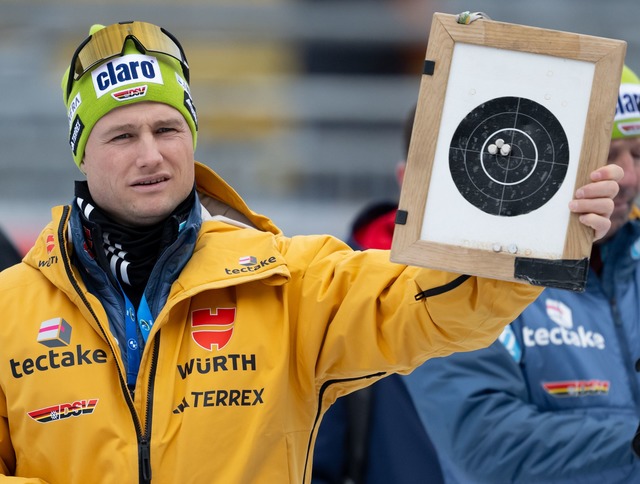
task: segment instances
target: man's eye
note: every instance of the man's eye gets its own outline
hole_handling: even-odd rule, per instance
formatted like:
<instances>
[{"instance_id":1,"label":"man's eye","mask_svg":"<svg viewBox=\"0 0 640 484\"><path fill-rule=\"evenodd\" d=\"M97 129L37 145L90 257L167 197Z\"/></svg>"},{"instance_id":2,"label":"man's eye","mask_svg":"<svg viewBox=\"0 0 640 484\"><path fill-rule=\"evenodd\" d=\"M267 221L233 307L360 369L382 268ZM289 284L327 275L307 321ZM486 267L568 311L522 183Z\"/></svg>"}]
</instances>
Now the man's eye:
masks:
<instances>
[{"instance_id":1,"label":"man's eye","mask_svg":"<svg viewBox=\"0 0 640 484\"><path fill-rule=\"evenodd\" d=\"M162 128L159 128L158 131L160 133L166 133L175 131L175 129L173 128L166 127Z\"/></svg>"},{"instance_id":2,"label":"man's eye","mask_svg":"<svg viewBox=\"0 0 640 484\"><path fill-rule=\"evenodd\" d=\"M113 138L113 140L117 140L126 139L130 138L130 134L126 133L124 133L119 135L118 135Z\"/></svg>"}]
</instances>

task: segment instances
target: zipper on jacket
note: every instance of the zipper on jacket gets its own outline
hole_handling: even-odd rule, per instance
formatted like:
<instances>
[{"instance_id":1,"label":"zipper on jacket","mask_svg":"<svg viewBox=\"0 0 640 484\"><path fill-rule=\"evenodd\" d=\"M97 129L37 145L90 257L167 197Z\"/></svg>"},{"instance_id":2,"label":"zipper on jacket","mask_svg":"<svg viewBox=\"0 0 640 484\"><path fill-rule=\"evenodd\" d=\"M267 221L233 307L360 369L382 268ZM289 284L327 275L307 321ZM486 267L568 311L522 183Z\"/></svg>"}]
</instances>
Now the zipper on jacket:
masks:
<instances>
[{"instance_id":1,"label":"zipper on jacket","mask_svg":"<svg viewBox=\"0 0 640 484\"><path fill-rule=\"evenodd\" d=\"M610 299L610 304L614 322L615 326L620 327L622 327L622 322L619 311L617 303L617 299L614 297Z\"/></svg>"},{"instance_id":2,"label":"zipper on jacket","mask_svg":"<svg viewBox=\"0 0 640 484\"><path fill-rule=\"evenodd\" d=\"M338 383L369 379L382 376L386 374L386 372L379 372L359 377L328 380L321 386L318 397L318 409L312 430L310 434L303 472L303 483L306 482L306 476L311 450L312 439L319 421L321 412L323 396L329 386Z\"/></svg>"},{"instance_id":3,"label":"zipper on jacket","mask_svg":"<svg viewBox=\"0 0 640 484\"><path fill-rule=\"evenodd\" d=\"M157 367L159 348L160 333L159 331L151 342L153 346L151 365L149 376L145 410L145 423L144 432L141 436L138 443L139 451L139 478L141 483L146 484L150 484L152 477L150 447L152 422L153 400L155 378Z\"/></svg>"},{"instance_id":4,"label":"zipper on jacket","mask_svg":"<svg viewBox=\"0 0 640 484\"><path fill-rule=\"evenodd\" d=\"M471 277L470 275L460 275L455 279L444 285L422 291L414 296L416 301L418 301L430 297L436 296L452 290L459 286Z\"/></svg>"},{"instance_id":5,"label":"zipper on jacket","mask_svg":"<svg viewBox=\"0 0 640 484\"><path fill-rule=\"evenodd\" d=\"M145 439L142 439L139 444L139 446L141 481L146 483L151 482L151 473L150 454L149 441Z\"/></svg>"},{"instance_id":6,"label":"zipper on jacket","mask_svg":"<svg viewBox=\"0 0 640 484\"><path fill-rule=\"evenodd\" d=\"M152 403L151 398L156 367L158 350L156 345L154 349L147 401L147 422L143 433L142 425L136 411L127 383L119 369L117 371L121 389L130 412L136 432L138 440L139 463L140 477L142 483L149 484L151 477L150 452L149 444L150 424ZM72 286L93 317L105 340L115 361L117 361L117 356L115 350L111 344L105 330L90 304L86 298L74 276L70 266L71 257L67 252L64 236L65 224L69 219L72 208L68 205L64 207L57 234L61 256L65 271Z\"/></svg>"}]
</instances>

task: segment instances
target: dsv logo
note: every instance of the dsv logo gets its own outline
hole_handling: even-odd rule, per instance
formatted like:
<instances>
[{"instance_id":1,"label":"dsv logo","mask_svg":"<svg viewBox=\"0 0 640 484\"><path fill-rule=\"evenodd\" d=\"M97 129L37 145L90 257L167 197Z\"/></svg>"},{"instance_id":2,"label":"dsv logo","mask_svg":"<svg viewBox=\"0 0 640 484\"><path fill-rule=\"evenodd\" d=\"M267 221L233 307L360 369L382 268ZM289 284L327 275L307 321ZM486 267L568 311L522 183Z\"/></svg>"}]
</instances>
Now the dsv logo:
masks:
<instances>
[{"instance_id":1,"label":"dsv logo","mask_svg":"<svg viewBox=\"0 0 640 484\"><path fill-rule=\"evenodd\" d=\"M68 403L58 404L40 409L27 412L32 419L40 423L47 423L58 420L63 420L72 417L77 417L93 413L98 403L98 399L86 399Z\"/></svg>"}]
</instances>

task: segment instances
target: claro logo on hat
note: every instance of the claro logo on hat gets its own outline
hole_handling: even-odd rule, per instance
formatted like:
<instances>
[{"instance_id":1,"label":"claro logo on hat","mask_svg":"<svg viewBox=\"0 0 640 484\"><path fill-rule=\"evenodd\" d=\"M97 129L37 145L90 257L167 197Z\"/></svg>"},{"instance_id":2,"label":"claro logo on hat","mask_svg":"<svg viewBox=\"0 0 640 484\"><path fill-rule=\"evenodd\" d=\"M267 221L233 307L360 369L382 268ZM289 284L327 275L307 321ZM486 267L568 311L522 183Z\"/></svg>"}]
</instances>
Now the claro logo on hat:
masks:
<instances>
[{"instance_id":1,"label":"claro logo on hat","mask_svg":"<svg viewBox=\"0 0 640 484\"><path fill-rule=\"evenodd\" d=\"M621 84L615 114L616 118L620 118L636 117L640 115L640 86L633 84Z\"/></svg>"},{"instance_id":2,"label":"claro logo on hat","mask_svg":"<svg viewBox=\"0 0 640 484\"><path fill-rule=\"evenodd\" d=\"M132 54L116 58L108 62L91 72L94 87L97 98L116 88L122 88L130 84L144 82L163 84L162 75L156 57L138 54Z\"/></svg>"}]
</instances>

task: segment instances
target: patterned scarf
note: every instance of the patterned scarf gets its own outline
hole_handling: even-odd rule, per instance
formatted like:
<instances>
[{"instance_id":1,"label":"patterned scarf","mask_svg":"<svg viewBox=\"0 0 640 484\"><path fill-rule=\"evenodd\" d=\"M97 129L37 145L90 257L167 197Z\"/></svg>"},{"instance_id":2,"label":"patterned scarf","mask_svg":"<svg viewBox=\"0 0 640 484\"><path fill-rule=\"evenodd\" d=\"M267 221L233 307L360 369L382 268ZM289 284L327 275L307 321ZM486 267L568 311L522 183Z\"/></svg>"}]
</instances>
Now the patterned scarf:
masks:
<instances>
[{"instance_id":1,"label":"patterned scarf","mask_svg":"<svg viewBox=\"0 0 640 484\"><path fill-rule=\"evenodd\" d=\"M151 226L135 227L124 226L116 222L99 208L92 198L86 181L76 181L75 186L76 202L80 210L85 238L85 249L111 278L113 282L117 282L137 308L152 270L162 251L175 241L180 231L180 225L187 219L195 201L195 186L185 200L164 220ZM95 245L100 241L103 251L95 250Z\"/></svg>"}]
</instances>

